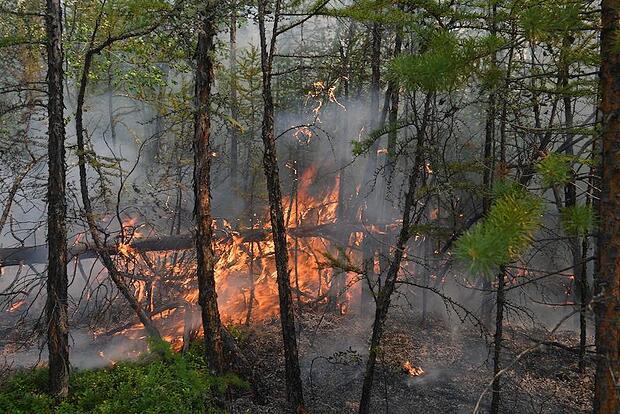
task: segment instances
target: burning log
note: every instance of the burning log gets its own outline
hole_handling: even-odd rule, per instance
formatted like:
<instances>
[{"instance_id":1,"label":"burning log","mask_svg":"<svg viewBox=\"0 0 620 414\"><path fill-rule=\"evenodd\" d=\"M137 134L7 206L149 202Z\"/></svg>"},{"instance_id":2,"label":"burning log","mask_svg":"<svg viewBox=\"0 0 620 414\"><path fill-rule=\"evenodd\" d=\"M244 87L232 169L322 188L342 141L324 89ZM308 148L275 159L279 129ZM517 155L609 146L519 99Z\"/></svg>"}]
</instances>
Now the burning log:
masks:
<instances>
[{"instance_id":1,"label":"burning log","mask_svg":"<svg viewBox=\"0 0 620 414\"><path fill-rule=\"evenodd\" d=\"M288 234L294 237L302 238L319 237L333 239L343 232L370 232L379 233L387 231L393 225L378 225L366 226L362 224L350 223L341 224L326 224L293 228L288 229ZM194 248L193 234L176 235L141 239L130 242L130 248L140 252L186 250ZM47 245L41 245L12 248L0 248L0 267L18 266L24 264L47 264ZM270 228L264 229L245 229L237 231L218 230L217 238L223 240L233 237L239 237L243 243L263 241L270 237ZM92 243L81 242L72 246L68 250L69 259L77 257L81 260L99 257L95 247ZM121 253L122 246L127 246L117 243L106 243L105 252L110 255L116 255Z\"/></svg>"}]
</instances>

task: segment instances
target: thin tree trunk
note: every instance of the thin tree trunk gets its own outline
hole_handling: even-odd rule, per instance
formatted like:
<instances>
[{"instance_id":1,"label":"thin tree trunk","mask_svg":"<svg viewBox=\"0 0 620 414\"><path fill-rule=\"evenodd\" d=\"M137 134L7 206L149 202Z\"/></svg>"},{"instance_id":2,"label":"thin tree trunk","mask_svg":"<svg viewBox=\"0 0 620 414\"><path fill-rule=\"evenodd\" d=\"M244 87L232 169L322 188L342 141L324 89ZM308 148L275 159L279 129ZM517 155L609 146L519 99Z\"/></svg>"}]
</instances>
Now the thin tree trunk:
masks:
<instances>
[{"instance_id":1,"label":"thin tree trunk","mask_svg":"<svg viewBox=\"0 0 620 414\"><path fill-rule=\"evenodd\" d=\"M598 250L599 271L595 280L596 286L595 297L597 366L596 371L594 405L594 414L617 414L620 410L619 386L620 382L620 223L618 216L620 210L620 161L618 157L620 150L620 54L617 45L617 40L620 33L620 0L603 0L601 4L602 10L601 52L602 58L601 70L602 152L601 180L599 245Z\"/></svg>"},{"instance_id":2,"label":"thin tree trunk","mask_svg":"<svg viewBox=\"0 0 620 414\"><path fill-rule=\"evenodd\" d=\"M277 0L274 9L274 18L272 35L269 44L266 39L265 16L266 0L260 0L258 4L258 13L263 84L262 94L264 107L262 130L262 138L264 146L263 166L266 178L270 210L270 215L274 245L279 298L279 304L284 346L287 399L294 409L298 412L304 411L304 403L296 335L294 310L291 292L285 227L276 150L274 118L274 104L271 86L273 57L275 50L278 21L281 5L281 0Z\"/></svg>"},{"instance_id":3,"label":"thin tree trunk","mask_svg":"<svg viewBox=\"0 0 620 414\"><path fill-rule=\"evenodd\" d=\"M116 125L116 121L114 115L114 104L113 100L114 96L114 88L112 82L112 68L111 55L109 52L107 55L108 62L107 71L107 77L106 77L108 93L108 111L109 125L111 137L112 144L114 147L117 143Z\"/></svg>"},{"instance_id":4,"label":"thin tree trunk","mask_svg":"<svg viewBox=\"0 0 620 414\"><path fill-rule=\"evenodd\" d=\"M496 109L497 105L496 98L496 88L492 84L487 103L487 115L485 129L485 135L483 161L484 165L483 178L483 214L487 213L490 207L491 201L491 194L493 183L493 173L495 165L494 152L496 121ZM492 298L490 293L491 285L488 279L483 278L482 283L483 291L481 309L483 320L487 326L490 325L492 310ZM496 35L496 5L494 2L490 9L490 35ZM491 56L491 67L497 68L497 54L495 51Z\"/></svg>"},{"instance_id":5,"label":"thin tree trunk","mask_svg":"<svg viewBox=\"0 0 620 414\"><path fill-rule=\"evenodd\" d=\"M215 20L216 2L211 0L205 3L204 10L199 14L200 24L196 54L197 60L195 87L195 121L193 147L194 153L194 179L196 234L197 271L198 285L205 345L205 352L210 369L217 374L223 373L226 365L224 356L221 323L217 300L215 281L213 242L213 222L211 211L210 171L211 167L211 122L209 110L211 90L214 75L213 66L214 41L216 32Z\"/></svg>"},{"instance_id":6,"label":"thin tree trunk","mask_svg":"<svg viewBox=\"0 0 620 414\"><path fill-rule=\"evenodd\" d=\"M395 79L390 81L389 89L391 90L391 98L389 116L388 120L390 128L388 136L386 167L386 185L391 183L393 173L395 168L397 145L398 132L396 128L398 117L400 98L399 82ZM394 58L401 54L402 47L402 37L400 31L397 31L395 40L394 53Z\"/></svg>"},{"instance_id":7,"label":"thin tree trunk","mask_svg":"<svg viewBox=\"0 0 620 414\"><path fill-rule=\"evenodd\" d=\"M422 124L418 132L416 152L413 169L409 177L408 188L404 206L402 227L399 234L395 250L386 275L384 287L379 290L377 295L374 321L368 359L366 364L359 409L359 414L369 414L375 368L385 324L392 295L395 289L398 274L406 246L411 236L410 228L412 220L412 213L415 208L415 195L424 158L424 138L430 110L431 93L426 98Z\"/></svg>"},{"instance_id":8,"label":"thin tree trunk","mask_svg":"<svg viewBox=\"0 0 620 414\"><path fill-rule=\"evenodd\" d=\"M501 267L497 278L496 307L496 315L494 339L494 356L493 373L494 377L492 385L492 397L490 414L498 414L499 412L501 401L501 376L497 374L501 371L501 355L503 336L503 327L505 300L505 276L506 271L504 267Z\"/></svg>"},{"instance_id":9,"label":"thin tree trunk","mask_svg":"<svg viewBox=\"0 0 620 414\"><path fill-rule=\"evenodd\" d=\"M371 79L369 118L370 120L369 131L375 130L379 123L379 109L381 50L381 35L382 31L380 23L374 23L371 30L372 45L371 52ZM369 313L369 307L372 302L373 295L372 290L377 282L378 275L375 274L374 267L376 244L373 238L366 235L362 243L364 274L367 280L362 284L361 307L361 316ZM379 139L376 139L369 150L363 177L363 186L367 186L372 181L377 165L377 152L379 145ZM375 211L376 206L369 206L364 211L364 216L366 220L373 220L377 217L369 217L369 211ZM367 194L369 201L376 199L372 194ZM361 197L363 192L359 192Z\"/></svg>"},{"instance_id":10,"label":"thin tree trunk","mask_svg":"<svg viewBox=\"0 0 620 414\"><path fill-rule=\"evenodd\" d=\"M68 393L69 379L68 308L68 297L67 254L66 203L65 194L66 188L64 107L63 98L63 59L62 36L62 12L60 0L46 0L46 11L47 52L48 64L47 78L48 88L48 152L49 172L47 197L48 205L48 239L49 253L46 312L48 328L49 374L50 394L59 397L65 397Z\"/></svg>"},{"instance_id":11,"label":"thin tree trunk","mask_svg":"<svg viewBox=\"0 0 620 414\"><path fill-rule=\"evenodd\" d=\"M230 176L233 191L237 191L238 183L238 129L237 124L239 117L239 113L237 91L237 15L237 5L235 0L231 5L230 32L230 54L229 58L230 62L230 111L233 122L230 128Z\"/></svg>"},{"instance_id":12,"label":"thin tree trunk","mask_svg":"<svg viewBox=\"0 0 620 414\"><path fill-rule=\"evenodd\" d=\"M586 277L586 273L582 272L582 243L578 235L571 235L569 241L572 256L574 280L574 301L579 307L580 342L585 340L586 328L586 306L588 299L588 292L583 290L587 283L583 283L582 279ZM565 146L565 154L571 157L575 154L573 146L574 135L571 130L573 127L573 116L572 99L568 92L569 84L569 74L568 49L571 44L571 40L567 36L563 41L560 61L559 76L559 82L563 88L564 124L566 130L564 147ZM575 172L571 170L571 179L564 187L564 208L573 208L577 206L577 193ZM580 370L583 365L583 360L580 359Z\"/></svg>"}]
</instances>

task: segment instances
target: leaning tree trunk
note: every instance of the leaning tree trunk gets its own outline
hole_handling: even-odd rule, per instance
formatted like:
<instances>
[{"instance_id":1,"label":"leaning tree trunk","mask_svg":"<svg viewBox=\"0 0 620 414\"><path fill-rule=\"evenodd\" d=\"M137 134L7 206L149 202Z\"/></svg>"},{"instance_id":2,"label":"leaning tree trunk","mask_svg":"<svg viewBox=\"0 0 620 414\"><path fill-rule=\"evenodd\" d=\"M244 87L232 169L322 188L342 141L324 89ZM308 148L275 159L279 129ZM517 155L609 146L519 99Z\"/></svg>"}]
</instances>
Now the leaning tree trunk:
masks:
<instances>
[{"instance_id":1,"label":"leaning tree trunk","mask_svg":"<svg viewBox=\"0 0 620 414\"><path fill-rule=\"evenodd\" d=\"M69 369L68 318L68 293L66 229L66 201L65 196L66 184L65 151L64 145L65 137L63 91L62 13L60 0L46 0L46 21L48 68L47 76L48 94L49 141L48 146L49 173L48 184L48 239L49 253L46 312L48 329L49 371L50 394L60 397L68 395Z\"/></svg>"},{"instance_id":2,"label":"leaning tree trunk","mask_svg":"<svg viewBox=\"0 0 620 414\"><path fill-rule=\"evenodd\" d=\"M279 298L279 304L284 346L287 399L298 412L304 411L304 403L295 326L294 311L291 292L285 227L276 150L276 146L274 130L274 106L271 85L271 76L277 29L278 17L281 3L277 0L274 12L275 18L271 41L267 43L265 25L265 15L266 1L260 0L258 6L258 10L261 52L261 66L263 78L263 88L262 93L264 108L262 128L262 138L264 146L263 166L266 178L270 210L270 215L274 245Z\"/></svg>"},{"instance_id":3,"label":"leaning tree trunk","mask_svg":"<svg viewBox=\"0 0 620 414\"><path fill-rule=\"evenodd\" d=\"M208 363L211 369L216 373L222 373L225 368L220 317L218 309L214 270L213 233L210 196L210 179L211 157L210 146L211 130L209 109L211 89L214 75L213 66L214 40L216 32L215 21L216 1L208 1L200 15L200 28L196 53L197 61L195 88L195 125L193 146L194 152L194 178L196 233L197 272L199 292L199 301L202 311L202 321L204 330L205 350Z\"/></svg>"},{"instance_id":4,"label":"leaning tree trunk","mask_svg":"<svg viewBox=\"0 0 620 414\"><path fill-rule=\"evenodd\" d=\"M617 414L620 410L620 243L620 221L617 217L620 213L620 160L617 156L620 152L620 52L617 46L617 39L620 34L620 0L602 0L602 11L601 55L602 59L601 70L602 152L600 210L600 225L598 243L598 274L595 281L596 285L595 299L597 364L595 381L594 412L598 414Z\"/></svg>"},{"instance_id":5,"label":"leaning tree trunk","mask_svg":"<svg viewBox=\"0 0 620 414\"><path fill-rule=\"evenodd\" d=\"M94 40L101 21L100 14L93 31L84 60L78 91L78 95L76 103L75 121L80 191L87 225L98 255L113 282L134 311L143 325L149 337L157 340L161 339L160 333L152 321L149 314L144 310L129 288L115 264L106 248L106 244L100 235L90 197L87 179L87 154L85 140L85 131L83 121L85 97L91 67L94 56L100 53L108 46L122 38L109 38L99 46L94 47ZM137 36L128 34L125 38Z\"/></svg>"}]
</instances>

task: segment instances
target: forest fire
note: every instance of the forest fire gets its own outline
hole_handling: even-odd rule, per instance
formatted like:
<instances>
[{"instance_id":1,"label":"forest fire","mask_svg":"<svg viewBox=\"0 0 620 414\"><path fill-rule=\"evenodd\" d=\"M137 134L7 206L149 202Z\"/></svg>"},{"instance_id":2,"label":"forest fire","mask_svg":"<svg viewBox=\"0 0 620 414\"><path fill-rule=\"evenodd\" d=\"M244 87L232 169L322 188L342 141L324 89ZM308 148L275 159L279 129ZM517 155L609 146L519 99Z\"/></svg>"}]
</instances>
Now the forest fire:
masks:
<instances>
[{"instance_id":1,"label":"forest fire","mask_svg":"<svg viewBox=\"0 0 620 414\"><path fill-rule=\"evenodd\" d=\"M297 191L283 198L287 227L292 230L288 237L289 265L293 296L298 306L324 304L333 301L341 314L346 313L353 293L344 287L354 285L354 276L340 271L329 265L328 257L344 253L349 257L354 254L354 250L340 251L338 245L354 246L359 244L361 238L358 233L352 232L346 235L347 240L333 240L327 237L300 237L294 235L294 230L336 224L340 183L338 176L328 185L318 189L311 188L318 171L316 167L310 167L301 174ZM216 223L215 233L227 235L217 239L213 246L216 254L215 274L221 318L226 322L241 324L276 317L279 309L273 241L268 231L268 210L255 223L264 223L265 237L244 237L226 221ZM179 299L176 295L167 293L172 289L182 293L182 299L179 305L153 316L153 320L162 325L163 336L176 347L182 344L181 340L188 329L199 329L197 304L196 265L192 254L173 251L151 252L139 252L130 244L144 236L137 231L138 223L134 217L123 223L123 233L127 241L118 243L117 266L129 275L135 275L134 286L138 300L151 310ZM143 336L139 324L118 334L132 337L136 335ZM337 291L329 290L335 277L339 277Z\"/></svg>"},{"instance_id":2,"label":"forest fire","mask_svg":"<svg viewBox=\"0 0 620 414\"><path fill-rule=\"evenodd\" d=\"M615 149L620 147L620 65L618 1L326 1L61 1L34 2L3 0L0 4L0 298L0 412L144 412L191 414L198 412L265 413L426 413L619 414L620 265L615 247L620 245L620 175Z\"/></svg>"}]
</instances>

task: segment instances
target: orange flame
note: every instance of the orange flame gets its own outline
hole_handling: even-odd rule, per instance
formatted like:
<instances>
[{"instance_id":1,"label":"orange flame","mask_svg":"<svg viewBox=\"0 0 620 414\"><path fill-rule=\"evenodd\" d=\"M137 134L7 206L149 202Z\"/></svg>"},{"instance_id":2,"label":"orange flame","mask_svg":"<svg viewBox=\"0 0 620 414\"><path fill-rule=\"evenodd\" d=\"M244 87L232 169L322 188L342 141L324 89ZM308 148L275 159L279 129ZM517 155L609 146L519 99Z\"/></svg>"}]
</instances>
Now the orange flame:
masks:
<instances>
[{"instance_id":1,"label":"orange flame","mask_svg":"<svg viewBox=\"0 0 620 414\"><path fill-rule=\"evenodd\" d=\"M243 323L276 317L279 312L278 292L273 241L270 234L259 241L247 241L236 233L226 221L216 225L232 236L218 239L213 246L216 254L215 274L220 314L224 322ZM134 273L142 276L132 282L137 299L145 305L153 308L152 300L156 286L175 282L176 290L171 293L170 302L181 300L187 304L157 314L152 317L162 329L162 336L179 350L189 330L198 330L200 326L199 312L197 307L198 291L196 284L196 263L191 257L187 260L177 259L178 252L137 252L131 246L129 241L120 241L118 245L117 263L128 273ZM298 237L288 234L289 265L291 284L295 301L301 304L308 303L316 304L325 303L330 299L329 291L333 279L338 276L337 307L343 315L347 312L352 293L347 287L354 286L358 275L341 272L330 265L324 253L329 252L332 257L340 253L335 242L322 237ZM318 170L313 166L305 170L298 179L299 184L296 192L283 198L282 202L288 229L336 223L340 186L340 180L337 176L329 186L315 186ZM347 256L355 256L354 248L361 243L362 233L352 233L347 240L342 240L338 243L350 247L346 251ZM127 235L131 234L134 239L142 237L136 230L137 220L127 220ZM119 334L134 337L144 336L144 332L137 326L125 330ZM261 219L254 223L269 223L269 214L266 210Z\"/></svg>"},{"instance_id":2,"label":"orange flame","mask_svg":"<svg viewBox=\"0 0 620 414\"><path fill-rule=\"evenodd\" d=\"M414 377L421 376L425 374L426 372L420 367L416 367L412 365L410 361L406 361L403 365L403 369L406 371L409 376Z\"/></svg>"}]
</instances>

